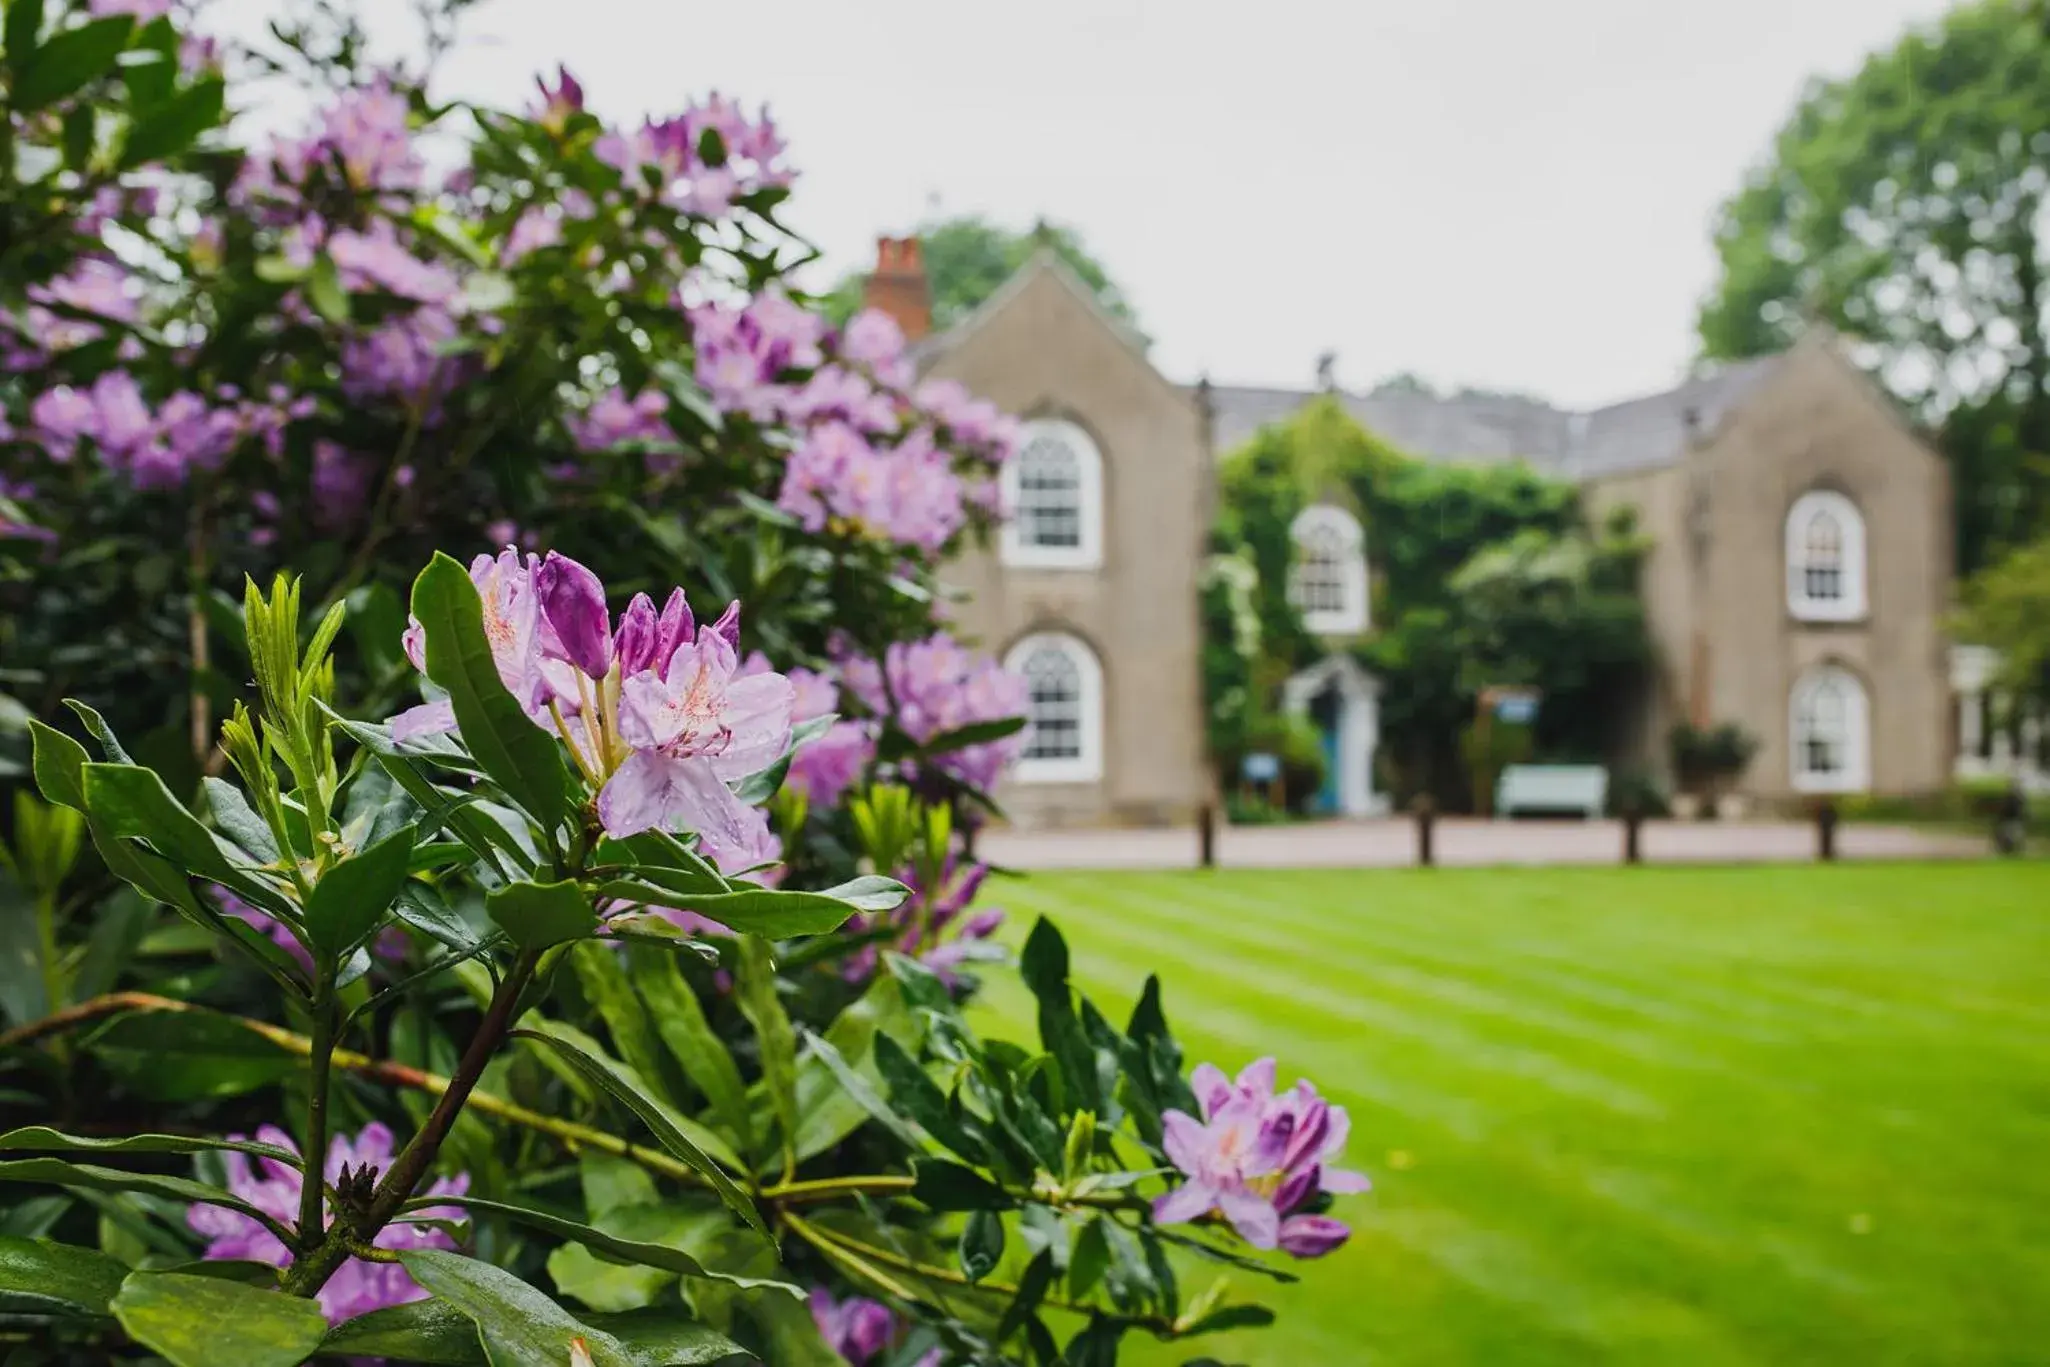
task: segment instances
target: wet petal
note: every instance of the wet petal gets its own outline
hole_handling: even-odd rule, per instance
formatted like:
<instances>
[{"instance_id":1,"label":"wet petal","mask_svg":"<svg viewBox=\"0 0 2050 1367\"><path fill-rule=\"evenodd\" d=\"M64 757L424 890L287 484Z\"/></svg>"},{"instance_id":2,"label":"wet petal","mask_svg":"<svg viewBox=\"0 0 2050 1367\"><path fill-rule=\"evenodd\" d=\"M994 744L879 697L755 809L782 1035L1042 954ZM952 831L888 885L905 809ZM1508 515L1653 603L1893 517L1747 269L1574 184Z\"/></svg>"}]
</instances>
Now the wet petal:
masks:
<instances>
[{"instance_id":1,"label":"wet petal","mask_svg":"<svg viewBox=\"0 0 2050 1367\"><path fill-rule=\"evenodd\" d=\"M1231 1187L1219 1191L1217 1204L1243 1239L1255 1248L1271 1249L1277 1246L1280 1219L1269 1201L1242 1187Z\"/></svg>"},{"instance_id":2,"label":"wet petal","mask_svg":"<svg viewBox=\"0 0 2050 1367\"><path fill-rule=\"evenodd\" d=\"M1154 1220L1160 1224L1171 1224L1192 1221L1210 1210L1216 1204L1217 1188L1203 1181L1191 1181L1156 1199L1153 1208Z\"/></svg>"}]
</instances>

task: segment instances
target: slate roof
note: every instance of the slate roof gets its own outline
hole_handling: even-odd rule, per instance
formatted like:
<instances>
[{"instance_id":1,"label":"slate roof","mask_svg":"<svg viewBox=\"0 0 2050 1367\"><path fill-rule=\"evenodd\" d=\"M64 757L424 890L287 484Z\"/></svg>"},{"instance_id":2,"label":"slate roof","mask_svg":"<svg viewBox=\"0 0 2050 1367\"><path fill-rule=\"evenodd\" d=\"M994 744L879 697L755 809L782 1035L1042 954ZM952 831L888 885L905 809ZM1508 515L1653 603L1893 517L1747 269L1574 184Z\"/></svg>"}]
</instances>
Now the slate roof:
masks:
<instances>
[{"instance_id":1,"label":"slate roof","mask_svg":"<svg viewBox=\"0 0 2050 1367\"><path fill-rule=\"evenodd\" d=\"M1429 460L1484 463L1517 460L1573 479L1589 479L1677 461L1685 451L1690 430L1709 433L1761 383L1779 358L1767 357L1740 363L1667 391L1588 411L1561 410L1537 400L1513 396L1472 394L1444 397L1400 391L1337 394L1346 409L1363 426L1410 455ZM1211 390L1214 447L1219 456L1237 449L1264 426L1284 420L1312 398L1317 391L1215 384Z\"/></svg>"}]
</instances>

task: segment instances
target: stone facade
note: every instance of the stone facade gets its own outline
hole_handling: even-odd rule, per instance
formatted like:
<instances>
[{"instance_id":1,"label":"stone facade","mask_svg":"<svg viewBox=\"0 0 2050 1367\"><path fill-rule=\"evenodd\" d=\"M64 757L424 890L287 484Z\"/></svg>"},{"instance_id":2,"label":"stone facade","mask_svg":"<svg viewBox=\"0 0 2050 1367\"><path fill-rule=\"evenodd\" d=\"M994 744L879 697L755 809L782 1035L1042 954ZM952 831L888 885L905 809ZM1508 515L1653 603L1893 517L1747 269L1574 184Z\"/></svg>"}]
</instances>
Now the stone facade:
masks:
<instances>
[{"instance_id":1,"label":"stone facade","mask_svg":"<svg viewBox=\"0 0 2050 1367\"><path fill-rule=\"evenodd\" d=\"M1026 640L1056 633L1082 642L1094 655L1100 669L1101 751L1097 777L1032 781L1028 764L997 796L1015 823L1034 826L1186 823L1209 792L1201 699L1198 579L1211 513L1213 463L1200 404L1150 366L1143 349L1052 256L1040 256L971 317L919 348L926 375L955 380L1026 421L1055 420L1075 425L1093 442L1101 462L1100 564L1076 568L1007 566L1001 545L964 554L947 578L968 595L956 618L961 632L1004 656Z\"/></svg>"},{"instance_id":2,"label":"stone facade","mask_svg":"<svg viewBox=\"0 0 2050 1367\"><path fill-rule=\"evenodd\" d=\"M1514 395L1338 394L1360 422L1423 460L1522 461L1582 484L1592 515L1627 504L1653 542L1642 587L1660 664L1653 687L1619 726L1617 762L1664 770L1667 732L1675 722L1737 723L1761 742L1741 789L1779 803L1821 792L1921 793L1944 786L1956 757L1944 617L1951 597L1947 469L1826 334L1818 334L1783 355L1744 363L1663 393L1582 414ZM1215 794L1204 756L1198 591L1219 456L1307 402L1313 391L1174 385L1149 364L1142 345L1050 253L1039 256L969 318L942 335L920 338L929 307L914 242L885 242L870 296L911 333L925 374L957 381L1049 435L1056 480L1080 480L1091 516L1059 524L1051 557L1006 543L964 555L949 578L968 595L957 616L960 633L1040 673L1076 748L1064 758L1028 761L998 796L1016 823L1029 826L1181 823ZM1332 810L1376 809L1371 790ZM1808 590L1835 595L1818 610Z\"/></svg>"}]
</instances>

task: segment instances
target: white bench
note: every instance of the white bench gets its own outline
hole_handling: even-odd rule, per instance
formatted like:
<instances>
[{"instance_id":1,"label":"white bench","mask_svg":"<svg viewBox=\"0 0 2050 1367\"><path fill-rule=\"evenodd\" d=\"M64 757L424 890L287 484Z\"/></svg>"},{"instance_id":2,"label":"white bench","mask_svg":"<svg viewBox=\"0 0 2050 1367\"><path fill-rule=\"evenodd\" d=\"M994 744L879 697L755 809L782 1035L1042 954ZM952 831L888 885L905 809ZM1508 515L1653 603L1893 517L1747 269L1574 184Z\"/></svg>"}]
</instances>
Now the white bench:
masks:
<instances>
[{"instance_id":1,"label":"white bench","mask_svg":"<svg viewBox=\"0 0 2050 1367\"><path fill-rule=\"evenodd\" d=\"M1497 783L1494 808L1496 815L1506 817L1522 812L1578 812L1591 819L1600 817L1604 810L1608 778L1605 768L1592 765L1509 765L1503 771Z\"/></svg>"}]
</instances>

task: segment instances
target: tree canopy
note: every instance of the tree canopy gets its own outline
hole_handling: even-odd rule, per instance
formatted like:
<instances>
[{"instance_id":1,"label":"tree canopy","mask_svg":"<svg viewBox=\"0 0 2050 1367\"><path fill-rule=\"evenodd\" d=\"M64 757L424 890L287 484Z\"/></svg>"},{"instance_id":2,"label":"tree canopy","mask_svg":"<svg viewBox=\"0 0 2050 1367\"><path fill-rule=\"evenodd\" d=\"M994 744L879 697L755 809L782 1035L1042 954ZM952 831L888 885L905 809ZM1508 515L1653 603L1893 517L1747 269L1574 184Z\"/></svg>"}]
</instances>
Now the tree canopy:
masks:
<instances>
[{"instance_id":1,"label":"tree canopy","mask_svg":"<svg viewBox=\"0 0 2050 1367\"><path fill-rule=\"evenodd\" d=\"M1077 228L1042 220L1025 231L1011 230L977 214L928 221L917 230L932 295L934 328L943 329L960 320L991 295L1043 246L1051 249L1089 287L1107 312L1136 328L1137 318L1123 291L1085 244ZM850 316L860 305L866 270L845 274L827 298L826 312L840 320Z\"/></svg>"},{"instance_id":2,"label":"tree canopy","mask_svg":"<svg viewBox=\"0 0 2050 1367\"><path fill-rule=\"evenodd\" d=\"M2050 521L2050 290L2046 191L2050 191L2050 7L2041 0L1978 0L1873 55L1852 77L1811 83L1766 156L1723 208L1715 237L1723 276L1700 310L1699 331L1706 357L1741 358L1783 349L1812 321L1826 322L1863 345L1874 371L1900 400L1934 428L1954 465L1959 569L1969 574Z\"/></svg>"}]
</instances>

